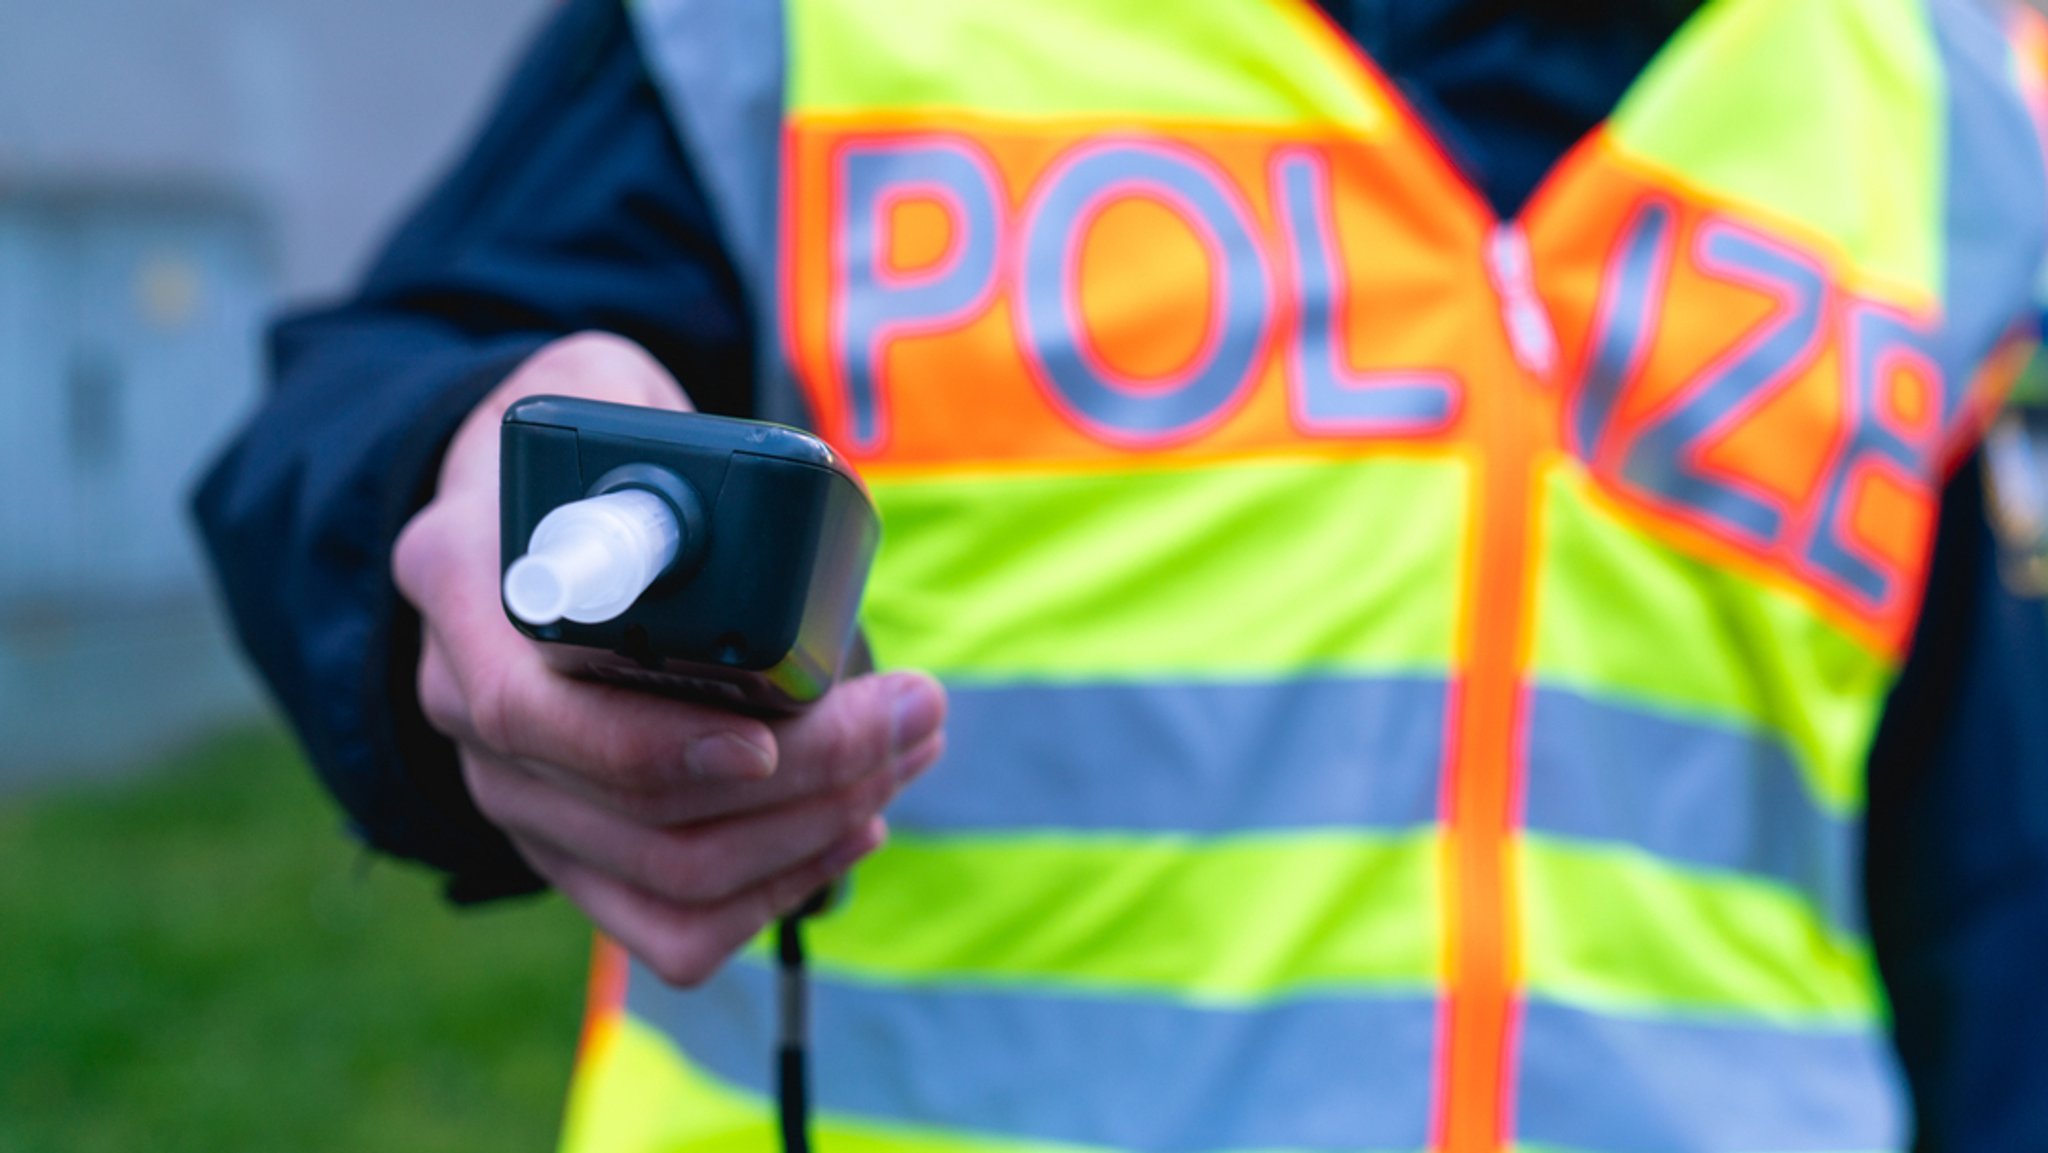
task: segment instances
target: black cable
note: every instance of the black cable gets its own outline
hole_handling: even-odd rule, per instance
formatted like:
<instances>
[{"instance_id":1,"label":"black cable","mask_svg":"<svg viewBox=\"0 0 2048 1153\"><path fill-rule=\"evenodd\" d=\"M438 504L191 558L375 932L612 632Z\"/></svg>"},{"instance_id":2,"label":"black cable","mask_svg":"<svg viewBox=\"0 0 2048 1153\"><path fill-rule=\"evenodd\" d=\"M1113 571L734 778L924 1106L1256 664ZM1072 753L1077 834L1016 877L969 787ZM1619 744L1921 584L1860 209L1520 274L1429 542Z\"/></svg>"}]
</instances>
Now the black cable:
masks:
<instances>
[{"instance_id":1,"label":"black cable","mask_svg":"<svg viewBox=\"0 0 2048 1153\"><path fill-rule=\"evenodd\" d=\"M785 1153L809 1153L809 1098L807 1062L808 994L800 921L810 911L809 907L777 923L779 1021L776 1060L776 1085L782 1148Z\"/></svg>"},{"instance_id":2,"label":"black cable","mask_svg":"<svg viewBox=\"0 0 2048 1153\"><path fill-rule=\"evenodd\" d=\"M778 1025L775 1078L782 1153L810 1153L810 1097L808 1074L809 993L801 931L801 921L831 909L841 891L841 882L832 881L812 894L803 905L777 923L778 985ZM873 671L875 667L864 633L855 633L841 673L848 678Z\"/></svg>"}]
</instances>

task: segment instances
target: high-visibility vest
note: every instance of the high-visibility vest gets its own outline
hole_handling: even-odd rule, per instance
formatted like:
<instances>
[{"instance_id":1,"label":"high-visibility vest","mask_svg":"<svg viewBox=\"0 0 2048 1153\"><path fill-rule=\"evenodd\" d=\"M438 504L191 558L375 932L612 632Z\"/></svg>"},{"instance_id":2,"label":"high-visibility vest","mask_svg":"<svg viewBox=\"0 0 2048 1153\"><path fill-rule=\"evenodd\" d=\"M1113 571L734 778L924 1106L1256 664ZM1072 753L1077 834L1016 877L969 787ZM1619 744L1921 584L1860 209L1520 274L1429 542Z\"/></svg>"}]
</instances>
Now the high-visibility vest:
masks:
<instances>
[{"instance_id":1,"label":"high-visibility vest","mask_svg":"<svg viewBox=\"0 0 2048 1153\"><path fill-rule=\"evenodd\" d=\"M1900 1150L1910 1128L1864 925L1858 855L1867 748L1921 602L1940 488L1974 443L2041 261L2048 208L2030 74L1990 6L1944 0L1718 0L1703 7L1513 221L1498 221L1385 78L1304 0L636 0L638 31L760 315L768 396L798 407L867 477L885 524L864 623L881 664L933 669L953 694L948 755L895 809L893 842L854 872L848 903L813 929L816 1134L828 1152L986 1153L1060 1150L1768 1153ZM603 948L566 1146L591 1151L770 1149L773 985L765 950L748 951L699 991L673 991Z\"/></svg>"}]
</instances>

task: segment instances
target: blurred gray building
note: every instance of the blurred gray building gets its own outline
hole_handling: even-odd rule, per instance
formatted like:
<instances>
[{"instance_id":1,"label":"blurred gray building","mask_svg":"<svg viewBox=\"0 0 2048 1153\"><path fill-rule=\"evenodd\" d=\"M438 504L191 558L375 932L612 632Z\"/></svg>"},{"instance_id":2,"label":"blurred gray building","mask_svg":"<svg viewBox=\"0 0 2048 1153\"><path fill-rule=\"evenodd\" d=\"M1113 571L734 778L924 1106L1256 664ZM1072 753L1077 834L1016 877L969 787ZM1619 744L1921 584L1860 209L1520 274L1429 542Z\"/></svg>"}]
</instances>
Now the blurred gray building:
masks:
<instances>
[{"instance_id":1,"label":"blurred gray building","mask_svg":"<svg viewBox=\"0 0 2048 1153\"><path fill-rule=\"evenodd\" d=\"M184 510L184 493L260 389L260 324L279 304L341 292L396 217L471 130L522 41L550 5L542 0L73 0L63 5L0 0L0 728L0 785L54 773L108 770L262 706L216 618Z\"/></svg>"}]
</instances>

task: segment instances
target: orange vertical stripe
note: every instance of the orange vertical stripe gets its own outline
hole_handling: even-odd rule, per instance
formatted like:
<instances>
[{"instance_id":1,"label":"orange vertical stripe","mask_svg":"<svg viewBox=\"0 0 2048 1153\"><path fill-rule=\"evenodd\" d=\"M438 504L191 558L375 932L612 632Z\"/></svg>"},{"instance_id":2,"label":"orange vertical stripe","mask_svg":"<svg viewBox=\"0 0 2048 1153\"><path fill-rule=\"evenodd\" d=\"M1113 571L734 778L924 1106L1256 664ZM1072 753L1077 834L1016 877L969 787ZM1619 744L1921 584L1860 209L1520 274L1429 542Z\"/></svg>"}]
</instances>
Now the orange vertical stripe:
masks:
<instances>
[{"instance_id":1,"label":"orange vertical stripe","mask_svg":"<svg viewBox=\"0 0 2048 1153\"><path fill-rule=\"evenodd\" d=\"M1519 372L1503 371L1475 404L1483 405L1473 459L1479 500L1468 530L1468 569L1461 651L1464 661L1451 723L1454 728L1445 785L1448 985L1433 1147L1443 1153L1497 1153L1511 1142L1512 1054L1518 969L1512 842L1520 785L1523 671L1528 657L1534 567L1531 560L1540 509L1533 479L1544 425L1528 403L1530 385Z\"/></svg>"},{"instance_id":2,"label":"orange vertical stripe","mask_svg":"<svg viewBox=\"0 0 2048 1153\"><path fill-rule=\"evenodd\" d=\"M585 1016L577 1048L577 1061L580 1066L600 1029L605 1023L617 1017L624 1009L629 969L629 962L624 949L602 934L594 933L591 965L587 991Z\"/></svg>"},{"instance_id":3,"label":"orange vertical stripe","mask_svg":"<svg viewBox=\"0 0 2048 1153\"><path fill-rule=\"evenodd\" d=\"M1433 1153L1501 1153L1512 1141L1513 1050L1518 972L1511 832L1518 818L1521 756L1521 676L1531 649L1529 616L1534 584L1531 556L1540 510L1532 480L1542 446L1555 438L1554 395L1535 393L1536 383L1515 364L1503 343L1492 371L1472 372L1468 445L1478 498L1466 528L1466 586L1461 592L1461 675L1452 688L1444 789L1447 988L1442 1019L1432 1147ZM1412 148L1409 158L1426 162L1438 184L1450 191L1455 212L1484 228L1495 223L1493 213L1373 62L1332 25L1328 32L1353 50L1366 86L1387 93ZM1559 166L1559 174L1576 169L1577 155Z\"/></svg>"}]
</instances>

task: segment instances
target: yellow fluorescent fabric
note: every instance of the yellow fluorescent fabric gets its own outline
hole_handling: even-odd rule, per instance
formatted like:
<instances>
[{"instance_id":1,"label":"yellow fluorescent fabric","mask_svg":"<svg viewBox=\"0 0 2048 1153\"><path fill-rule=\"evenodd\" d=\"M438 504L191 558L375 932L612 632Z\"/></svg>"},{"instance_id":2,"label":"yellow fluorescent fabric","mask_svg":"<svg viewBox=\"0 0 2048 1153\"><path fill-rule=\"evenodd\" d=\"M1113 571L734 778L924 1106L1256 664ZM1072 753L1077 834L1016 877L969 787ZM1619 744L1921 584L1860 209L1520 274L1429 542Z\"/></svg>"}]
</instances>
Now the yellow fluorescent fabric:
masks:
<instances>
[{"instance_id":1,"label":"yellow fluorescent fabric","mask_svg":"<svg viewBox=\"0 0 2048 1153\"><path fill-rule=\"evenodd\" d=\"M1211 123L1321 125L1369 136L1379 132L1390 114L1384 101L1355 82L1356 63L1326 36L1311 35L1305 5L1249 0L1198 0L1174 5L1169 20L1152 0L1035 0L1029 21L1016 21L1005 7L953 0L879 0L861 4L790 5L792 40L805 45L862 44L861 51L795 53L789 103L807 116L911 110L927 115L935 108L988 116L1051 119L1126 117ZM972 56L983 65L962 69L953 62ZM992 42L1002 44L1002 52L976 51ZM891 30L886 38L871 35L876 26Z\"/></svg>"},{"instance_id":2,"label":"yellow fluorescent fabric","mask_svg":"<svg viewBox=\"0 0 2048 1153\"><path fill-rule=\"evenodd\" d=\"M1529 992L1587 1007L1795 1023L1863 1024L1881 1016L1882 995L1865 946L1833 936L1800 897L1768 883L1689 870L1630 849L1568 845L1528 833L1517 840L1516 854L1524 904L1523 951Z\"/></svg>"},{"instance_id":3,"label":"yellow fluorescent fabric","mask_svg":"<svg viewBox=\"0 0 2048 1153\"><path fill-rule=\"evenodd\" d=\"M1238 1003L1328 988L1430 989L1441 978L1439 840L1431 831L1395 837L1302 833L1203 840L1125 836L924 837L903 833L858 870L846 907L813 925L808 937L816 968L868 980L1009 982L1076 989L1171 993L1195 1002Z\"/></svg>"},{"instance_id":4,"label":"yellow fluorescent fabric","mask_svg":"<svg viewBox=\"0 0 2048 1153\"><path fill-rule=\"evenodd\" d=\"M1609 122L1621 149L1710 194L1826 237L1868 281L1908 292L1910 300L1935 301L1944 274L1941 234L1946 141L1942 67L1923 7L1917 0L1722 0L1706 5L1645 75ZM1807 115L1786 116L1787 107L1804 108ZM1698 99L1705 89L1717 94L1713 102Z\"/></svg>"},{"instance_id":5,"label":"yellow fluorescent fabric","mask_svg":"<svg viewBox=\"0 0 2048 1153\"><path fill-rule=\"evenodd\" d=\"M870 642L882 664L919 667L957 679L1113 679L1163 673L1176 679L1325 671L1444 671L1452 657L1455 604L1445 591L1460 587L1459 541L1442 527L1461 523L1468 503L1466 466L1451 460L1377 459L1310 463L1247 463L1196 470L1053 476L993 476L887 481L872 486L884 521L884 540L863 612Z\"/></svg>"},{"instance_id":6,"label":"yellow fluorescent fabric","mask_svg":"<svg viewBox=\"0 0 2048 1153\"><path fill-rule=\"evenodd\" d=\"M1831 811L1848 815L1860 808L1868 745L1891 673L1885 664L1797 599L1664 545L1628 525L1588 492L1582 471L1553 468L1545 484L1546 549L1541 559L1534 669L1544 685L1580 689L1610 700L1641 702L1671 713L1746 726L1780 737L1792 752L1814 796Z\"/></svg>"},{"instance_id":7,"label":"yellow fluorescent fabric","mask_svg":"<svg viewBox=\"0 0 2048 1153\"><path fill-rule=\"evenodd\" d=\"M569 1105L561 1146L562 1153L603 1153L622 1149L639 1153L767 1153L782 1147L771 1102L711 1078L687 1064L659 1032L622 1013L600 1022L583 1059ZM1006 1141L845 1119L828 1113L814 1119L815 1144L834 1153L1087 1153L1095 1147L1030 1141Z\"/></svg>"}]
</instances>

